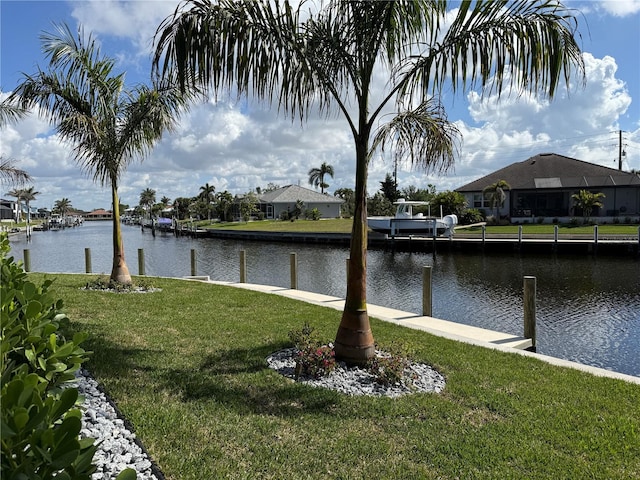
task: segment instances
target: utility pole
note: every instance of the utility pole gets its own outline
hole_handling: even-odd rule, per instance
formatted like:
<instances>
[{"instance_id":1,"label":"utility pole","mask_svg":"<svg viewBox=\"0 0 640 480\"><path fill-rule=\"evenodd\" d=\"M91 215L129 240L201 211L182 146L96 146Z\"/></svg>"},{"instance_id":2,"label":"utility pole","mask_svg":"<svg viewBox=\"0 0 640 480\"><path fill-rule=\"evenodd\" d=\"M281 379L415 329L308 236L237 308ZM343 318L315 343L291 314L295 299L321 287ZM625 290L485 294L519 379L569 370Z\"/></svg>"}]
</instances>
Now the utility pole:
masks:
<instances>
[{"instance_id":1,"label":"utility pole","mask_svg":"<svg viewBox=\"0 0 640 480\"><path fill-rule=\"evenodd\" d=\"M622 158L623 154L622 143L622 130L619 130L619 160L618 162L619 170L622 171Z\"/></svg>"}]
</instances>

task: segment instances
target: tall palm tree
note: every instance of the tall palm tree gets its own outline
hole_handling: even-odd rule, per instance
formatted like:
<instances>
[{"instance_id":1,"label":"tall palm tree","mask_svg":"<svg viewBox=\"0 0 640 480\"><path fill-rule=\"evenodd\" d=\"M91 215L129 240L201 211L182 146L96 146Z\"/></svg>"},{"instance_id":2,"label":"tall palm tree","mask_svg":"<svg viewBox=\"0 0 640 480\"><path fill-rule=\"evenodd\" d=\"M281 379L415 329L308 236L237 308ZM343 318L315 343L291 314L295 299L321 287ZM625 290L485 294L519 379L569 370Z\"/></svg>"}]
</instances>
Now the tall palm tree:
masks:
<instances>
[{"instance_id":1,"label":"tall palm tree","mask_svg":"<svg viewBox=\"0 0 640 480\"><path fill-rule=\"evenodd\" d=\"M309 177L309 184L317 188L319 185L321 189L321 193L324 193L324 189L330 186L324 182L325 175L330 175L333 179L334 175L334 171L333 166L329 165L324 161L320 167L321 168L314 168L310 169L308 173Z\"/></svg>"},{"instance_id":2,"label":"tall palm tree","mask_svg":"<svg viewBox=\"0 0 640 480\"><path fill-rule=\"evenodd\" d=\"M65 217L67 213L72 207L71 200L65 197L59 200L56 200L54 204L53 211L55 213L57 213L61 215L61 217Z\"/></svg>"},{"instance_id":3,"label":"tall palm tree","mask_svg":"<svg viewBox=\"0 0 640 480\"><path fill-rule=\"evenodd\" d=\"M176 89L157 84L152 87L144 85L126 88L124 73L114 74L115 60L101 55L98 44L91 35L85 36L81 29L75 37L66 25L58 25L55 33L44 33L41 37L43 51L49 59L49 71L38 70L34 75L27 75L10 96L12 103L26 109L36 107L50 119L60 137L74 144L74 157L84 170L93 174L93 178L101 184L110 186L113 212L113 264L110 279L122 283L132 283L126 262L120 223L118 184L128 164L137 159L142 160L166 130L173 128L179 111L185 104L187 97Z\"/></svg>"},{"instance_id":4,"label":"tall palm tree","mask_svg":"<svg viewBox=\"0 0 640 480\"><path fill-rule=\"evenodd\" d=\"M200 191L198 197L203 202L206 207L207 215L209 222L211 219L212 204L215 200L215 187L207 183L200 187Z\"/></svg>"},{"instance_id":5,"label":"tall palm tree","mask_svg":"<svg viewBox=\"0 0 640 480\"><path fill-rule=\"evenodd\" d=\"M15 189L7 193L9 196L13 196L17 199L17 203L21 206L21 202L24 200L27 212L26 229L26 233L27 237L30 237L31 233L30 225L31 221L31 215L30 202L33 201L40 192L34 190L33 186L27 188L19 189Z\"/></svg>"},{"instance_id":6,"label":"tall palm tree","mask_svg":"<svg viewBox=\"0 0 640 480\"><path fill-rule=\"evenodd\" d=\"M18 210L16 212L16 216L15 221L19 223L22 219L22 195L23 189L17 188L15 188L6 193L8 194L6 195L16 198L16 202L18 206Z\"/></svg>"},{"instance_id":7,"label":"tall palm tree","mask_svg":"<svg viewBox=\"0 0 640 480\"><path fill-rule=\"evenodd\" d=\"M505 90L540 92L553 96L562 78L568 84L573 66L584 72L581 51L574 38L577 22L569 10L555 2L497 1L456 2L453 23L446 22L447 2L427 0L353 1L330 1L319 4L321 10L308 15L288 1L274 2L267 0L196 0L183 3L157 30L154 68L165 76L176 78L185 90L207 87L216 92L232 87L239 95L251 95L269 100L285 114L302 120L317 110L328 115L336 110L341 112L354 139L356 175L354 215L345 306L335 342L336 356L352 363L365 363L375 352L366 306L366 266L367 232L366 190L368 163L377 149L392 148L395 161L405 160L439 172L452 166L460 132L447 120L438 94L450 81L453 92L474 86L500 94ZM388 80L381 94L372 88L375 77L388 71ZM385 116L393 109L395 116Z\"/></svg>"},{"instance_id":8,"label":"tall palm tree","mask_svg":"<svg viewBox=\"0 0 640 480\"><path fill-rule=\"evenodd\" d=\"M156 191L150 188L147 188L141 192L139 200L139 205L142 206L145 212L150 212L152 208L156 201Z\"/></svg>"},{"instance_id":9,"label":"tall palm tree","mask_svg":"<svg viewBox=\"0 0 640 480\"><path fill-rule=\"evenodd\" d=\"M504 180L500 180L495 183L488 186L483 189L483 193L484 197L488 200L492 209L495 208L495 216L496 220L499 220L498 215L498 210L503 206L506 199L506 195L505 190L510 190L511 188L509 184Z\"/></svg>"}]
</instances>

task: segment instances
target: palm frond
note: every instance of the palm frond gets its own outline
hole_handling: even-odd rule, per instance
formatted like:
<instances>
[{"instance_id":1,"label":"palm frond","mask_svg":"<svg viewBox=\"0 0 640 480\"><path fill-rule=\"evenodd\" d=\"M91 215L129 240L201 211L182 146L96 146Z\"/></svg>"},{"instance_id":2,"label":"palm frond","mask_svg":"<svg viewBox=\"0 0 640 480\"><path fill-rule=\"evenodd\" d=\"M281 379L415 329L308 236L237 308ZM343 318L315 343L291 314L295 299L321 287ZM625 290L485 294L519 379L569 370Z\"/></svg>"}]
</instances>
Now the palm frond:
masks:
<instances>
[{"instance_id":1,"label":"palm frond","mask_svg":"<svg viewBox=\"0 0 640 480\"><path fill-rule=\"evenodd\" d=\"M412 165L421 167L428 171L445 172L453 166L455 157L459 152L459 147L461 140L461 134L456 125L448 121L443 107L434 97L424 102L414 109L402 111L389 122L380 127L373 138L370 157L378 147L383 151L387 149L392 150L395 163L401 163L408 160Z\"/></svg>"},{"instance_id":2,"label":"palm frond","mask_svg":"<svg viewBox=\"0 0 640 480\"><path fill-rule=\"evenodd\" d=\"M576 40L579 35L576 18L571 10L554 1L504 0L481 0L474 2L466 0L461 3L456 17L441 41L430 46L425 54L409 58L407 62L396 70L396 75L403 76L403 94L420 91L423 95L442 88L449 81L454 91L479 85L487 93L501 94L507 89L519 92L545 93L552 98L562 80L569 88L571 74L578 73L584 83L584 65L580 48Z\"/></svg>"},{"instance_id":3,"label":"palm frond","mask_svg":"<svg viewBox=\"0 0 640 480\"><path fill-rule=\"evenodd\" d=\"M4 127L4 126L17 121L25 117L28 113L28 111L18 105L10 103L8 100L6 100L0 103L0 127Z\"/></svg>"},{"instance_id":4,"label":"palm frond","mask_svg":"<svg viewBox=\"0 0 640 480\"><path fill-rule=\"evenodd\" d=\"M25 171L15 166L15 160L8 158L0 157L0 178L7 183L14 185L22 185L31 181L32 177Z\"/></svg>"}]
</instances>

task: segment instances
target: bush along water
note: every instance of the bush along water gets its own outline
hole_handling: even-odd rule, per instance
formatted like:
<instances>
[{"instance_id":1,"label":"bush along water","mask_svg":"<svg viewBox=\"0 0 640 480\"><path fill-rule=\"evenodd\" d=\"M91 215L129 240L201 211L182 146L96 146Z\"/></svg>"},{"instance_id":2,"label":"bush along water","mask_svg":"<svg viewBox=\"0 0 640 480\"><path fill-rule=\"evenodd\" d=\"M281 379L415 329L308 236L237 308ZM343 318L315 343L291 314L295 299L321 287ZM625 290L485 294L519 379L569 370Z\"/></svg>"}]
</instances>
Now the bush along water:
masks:
<instances>
[{"instance_id":1,"label":"bush along water","mask_svg":"<svg viewBox=\"0 0 640 480\"><path fill-rule=\"evenodd\" d=\"M5 234L0 239L1 365L1 455L0 462L3 479L89 479L96 468L92 462L97 447L93 438L80 438L82 414L77 407L78 391L73 385L76 372L88 358L88 353L80 346L87 334L76 333L70 340L63 334L70 320L61 312L62 301L54 298L49 288L54 281L46 279L41 286L29 281L21 263L15 263L13 257L8 257L9 243ZM119 480L136 478L135 471L125 470L118 476Z\"/></svg>"}]
</instances>

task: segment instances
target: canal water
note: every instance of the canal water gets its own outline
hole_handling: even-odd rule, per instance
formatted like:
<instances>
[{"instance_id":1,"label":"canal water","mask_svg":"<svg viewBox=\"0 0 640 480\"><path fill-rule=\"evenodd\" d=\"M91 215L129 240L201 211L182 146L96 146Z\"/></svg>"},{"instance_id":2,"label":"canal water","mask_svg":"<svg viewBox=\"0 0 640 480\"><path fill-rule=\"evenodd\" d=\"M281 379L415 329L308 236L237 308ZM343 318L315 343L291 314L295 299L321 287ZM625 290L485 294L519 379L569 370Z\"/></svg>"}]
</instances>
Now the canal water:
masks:
<instances>
[{"instance_id":1,"label":"canal water","mask_svg":"<svg viewBox=\"0 0 640 480\"><path fill-rule=\"evenodd\" d=\"M433 317L519 335L523 335L523 277L529 275L537 277L537 345L540 353L640 377L640 262L632 257L525 255L515 253L495 254L440 252L434 257L431 253L403 253L378 250L368 250L368 303L416 313L422 312L422 267L432 265ZM208 275L214 280L237 282L240 277L239 258L241 249L247 253L247 282L286 287L290 286L290 253L298 253L298 289L344 298L346 287L346 263L349 253L347 247L180 237L164 234L153 236L149 230L142 232L140 227L124 225L123 234L127 263L132 275L138 275L138 249L144 249L146 275L180 277L191 275L191 249L196 251L197 275ZM110 222L86 222L82 227L57 231L35 232L28 243L24 234L11 236L12 255L22 261L24 248L30 249L31 271L85 273L85 248L91 248L92 272L110 274L112 254Z\"/></svg>"}]
</instances>

